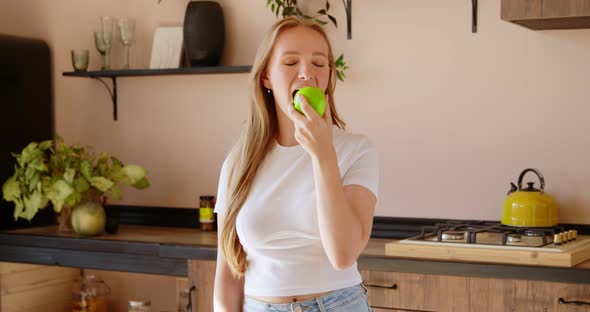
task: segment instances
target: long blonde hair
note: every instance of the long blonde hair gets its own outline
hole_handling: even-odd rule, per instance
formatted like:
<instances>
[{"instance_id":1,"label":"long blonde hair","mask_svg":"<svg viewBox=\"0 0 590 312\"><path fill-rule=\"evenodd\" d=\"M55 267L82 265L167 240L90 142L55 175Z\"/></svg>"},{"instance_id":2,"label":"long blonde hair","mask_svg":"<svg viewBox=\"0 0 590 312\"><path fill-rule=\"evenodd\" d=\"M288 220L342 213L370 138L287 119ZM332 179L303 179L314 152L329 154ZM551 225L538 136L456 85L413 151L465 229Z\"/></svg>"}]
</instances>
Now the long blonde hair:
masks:
<instances>
[{"instance_id":1,"label":"long blonde hair","mask_svg":"<svg viewBox=\"0 0 590 312\"><path fill-rule=\"evenodd\" d=\"M246 126L231 153L229 161L230 168L227 197L227 205L221 239L222 251L228 264L235 276L243 276L246 270L246 254L239 240L236 229L236 223L237 217L249 193L257 170L267 154L274 146L278 128L277 113L273 95L266 92L261 79L261 75L266 69L275 43L278 36L283 30L299 26L308 27L320 33L324 38L328 46L328 55L330 67L330 77L326 92L330 99L329 103L332 116L333 124L340 128L344 128L345 124L338 114L334 106L334 98L333 94L336 82L335 62L330 43L326 34L321 26L313 21L291 16L280 20L274 24L263 40L258 50L249 78L251 105L249 117L246 122Z\"/></svg>"}]
</instances>

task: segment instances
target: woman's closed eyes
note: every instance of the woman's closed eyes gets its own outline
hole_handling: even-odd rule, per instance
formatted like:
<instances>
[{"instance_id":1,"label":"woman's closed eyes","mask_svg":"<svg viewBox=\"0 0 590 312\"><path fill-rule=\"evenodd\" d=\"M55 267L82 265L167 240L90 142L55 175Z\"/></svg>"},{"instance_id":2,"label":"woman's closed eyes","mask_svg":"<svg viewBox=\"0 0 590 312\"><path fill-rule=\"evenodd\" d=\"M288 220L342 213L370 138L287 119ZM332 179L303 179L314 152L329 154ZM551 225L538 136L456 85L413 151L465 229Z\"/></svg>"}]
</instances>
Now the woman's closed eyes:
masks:
<instances>
[{"instance_id":1,"label":"woman's closed eyes","mask_svg":"<svg viewBox=\"0 0 590 312\"><path fill-rule=\"evenodd\" d=\"M289 66L293 66L297 64L299 62L297 61L287 61L283 62L283 65ZM316 62L312 62L313 65L317 67L324 67L326 63L318 61Z\"/></svg>"}]
</instances>

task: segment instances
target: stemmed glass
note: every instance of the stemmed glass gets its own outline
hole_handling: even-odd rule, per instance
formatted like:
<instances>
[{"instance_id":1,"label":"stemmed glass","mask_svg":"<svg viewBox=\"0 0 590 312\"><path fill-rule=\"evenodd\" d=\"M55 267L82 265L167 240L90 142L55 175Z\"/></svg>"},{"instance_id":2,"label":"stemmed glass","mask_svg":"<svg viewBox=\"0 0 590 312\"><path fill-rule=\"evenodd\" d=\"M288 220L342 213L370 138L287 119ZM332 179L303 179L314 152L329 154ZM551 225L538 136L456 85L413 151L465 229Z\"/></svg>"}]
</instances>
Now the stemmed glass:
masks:
<instances>
[{"instance_id":1,"label":"stemmed glass","mask_svg":"<svg viewBox=\"0 0 590 312\"><path fill-rule=\"evenodd\" d=\"M97 32L94 32L95 42L96 47L98 51L101 55L101 70L106 70L110 69L110 52L112 45L113 22L113 18L108 16L100 17L101 26L101 30Z\"/></svg>"},{"instance_id":2,"label":"stemmed glass","mask_svg":"<svg viewBox=\"0 0 590 312\"><path fill-rule=\"evenodd\" d=\"M134 39L135 25L135 20L130 18L121 18L118 22L120 33L120 40L124 47L124 60L123 69L130 69L129 58L130 48L132 44Z\"/></svg>"}]
</instances>

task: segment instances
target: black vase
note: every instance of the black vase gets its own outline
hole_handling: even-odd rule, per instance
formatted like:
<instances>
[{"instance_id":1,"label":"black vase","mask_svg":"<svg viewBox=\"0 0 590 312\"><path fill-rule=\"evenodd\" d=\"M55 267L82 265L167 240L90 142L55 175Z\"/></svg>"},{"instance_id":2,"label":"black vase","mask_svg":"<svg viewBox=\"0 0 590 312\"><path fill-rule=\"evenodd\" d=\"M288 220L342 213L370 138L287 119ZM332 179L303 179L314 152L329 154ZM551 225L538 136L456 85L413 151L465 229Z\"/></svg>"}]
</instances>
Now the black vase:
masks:
<instances>
[{"instance_id":1,"label":"black vase","mask_svg":"<svg viewBox=\"0 0 590 312\"><path fill-rule=\"evenodd\" d=\"M224 46L225 34L224 18L222 8L217 2L211 1L192 1L188 3L185 15L183 36L186 56L191 66L214 66L218 65L221 58Z\"/></svg>"}]
</instances>

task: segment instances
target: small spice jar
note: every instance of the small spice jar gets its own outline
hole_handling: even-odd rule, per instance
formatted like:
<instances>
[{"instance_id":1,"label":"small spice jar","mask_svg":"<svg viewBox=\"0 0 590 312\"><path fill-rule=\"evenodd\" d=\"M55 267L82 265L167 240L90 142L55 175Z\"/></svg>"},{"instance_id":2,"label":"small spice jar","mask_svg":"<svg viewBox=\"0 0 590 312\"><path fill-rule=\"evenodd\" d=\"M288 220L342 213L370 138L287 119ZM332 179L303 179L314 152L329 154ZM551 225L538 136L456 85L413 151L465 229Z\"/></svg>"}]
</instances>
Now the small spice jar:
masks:
<instances>
[{"instance_id":1,"label":"small spice jar","mask_svg":"<svg viewBox=\"0 0 590 312\"><path fill-rule=\"evenodd\" d=\"M201 231L214 231L214 205L213 200L214 202L214 196L209 195L200 196L199 217L199 223Z\"/></svg>"},{"instance_id":2,"label":"small spice jar","mask_svg":"<svg viewBox=\"0 0 590 312\"><path fill-rule=\"evenodd\" d=\"M73 311L80 312L107 312L107 298L110 293L110 287L99 277L93 274L83 274L80 280L78 280L74 283L72 288L74 301L73 306Z\"/></svg>"},{"instance_id":3,"label":"small spice jar","mask_svg":"<svg viewBox=\"0 0 590 312\"><path fill-rule=\"evenodd\" d=\"M151 312L151 301L148 299L134 299L128 301L128 312Z\"/></svg>"}]
</instances>

